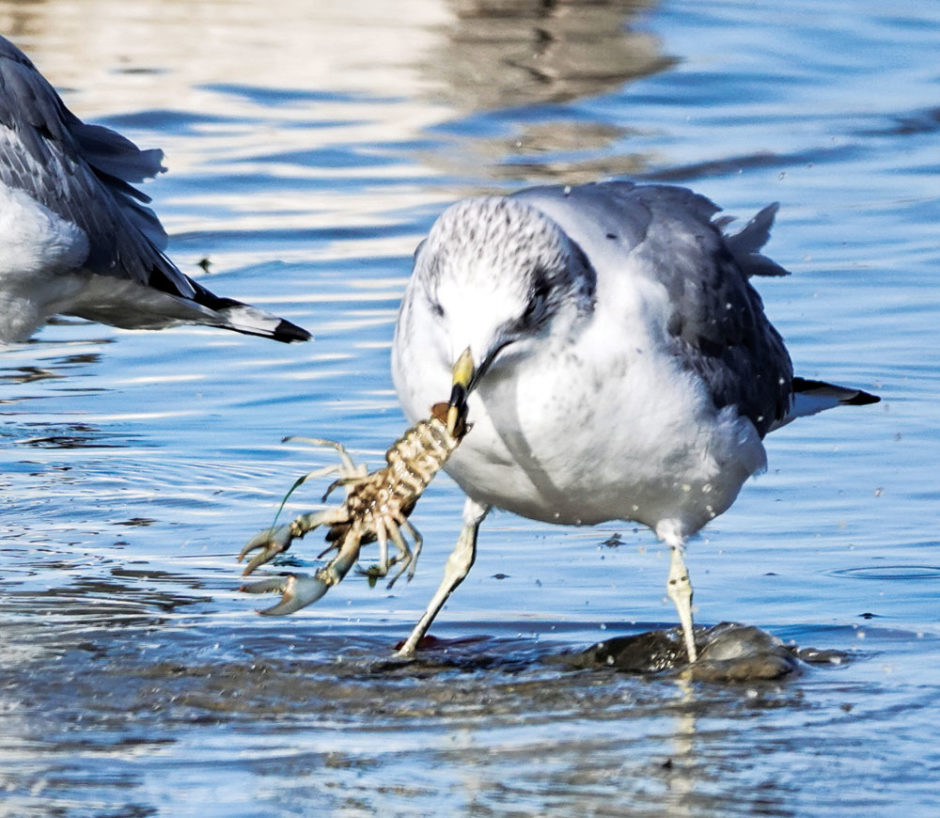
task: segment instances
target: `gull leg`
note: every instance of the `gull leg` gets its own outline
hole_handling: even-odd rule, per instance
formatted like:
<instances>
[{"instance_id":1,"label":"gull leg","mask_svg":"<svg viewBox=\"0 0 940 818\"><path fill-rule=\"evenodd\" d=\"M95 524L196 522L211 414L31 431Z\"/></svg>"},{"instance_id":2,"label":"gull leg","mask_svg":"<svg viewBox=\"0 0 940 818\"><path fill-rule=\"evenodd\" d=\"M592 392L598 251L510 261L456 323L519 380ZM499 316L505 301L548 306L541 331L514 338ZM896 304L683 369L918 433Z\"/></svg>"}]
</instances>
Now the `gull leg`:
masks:
<instances>
[{"instance_id":1,"label":"gull leg","mask_svg":"<svg viewBox=\"0 0 940 818\"><path fill-rule=\"evenodd\" d=\"M686 566L683 557L684 546L680 544L671 544L671 557L669 573L667 581L667 594L674 604L677 610L690 663L695 663L697 654L694 637L691 603L693 593Z\"/></svg>"},{"instance_id":2,"label":"gull leg","mask_svg":"<svg viewBox=\"0 0 940 818\"><path fill-rule=\"evenodd\" d=\"M423 615L397 653L398 657L409 658L413 657L418 644L425 635L434 619L452 592L466 577L475 559L478 528L491 507L476 502L468 497L463 510L464 524L455 547L447 561L442 581Z\"/></svg>"}]
</instances>

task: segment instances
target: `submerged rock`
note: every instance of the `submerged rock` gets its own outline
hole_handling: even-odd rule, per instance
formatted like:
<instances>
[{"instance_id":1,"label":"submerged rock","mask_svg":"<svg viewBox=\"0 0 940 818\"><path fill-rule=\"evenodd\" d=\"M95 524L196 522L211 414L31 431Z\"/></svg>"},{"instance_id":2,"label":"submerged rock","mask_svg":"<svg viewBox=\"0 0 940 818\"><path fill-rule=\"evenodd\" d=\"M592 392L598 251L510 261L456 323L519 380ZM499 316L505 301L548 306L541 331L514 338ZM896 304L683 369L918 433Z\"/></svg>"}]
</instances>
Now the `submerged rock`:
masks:
<instances>
[{"instance_id":1,"label":"submerged rock","mask_svg":"<svg viewBox=\"0 0 940 818\"><path fill-rule=\"evenodd\" d=\"M700 658L693 664L689 665L680 629L656 631L604 640L578 653L564 655L556 660L576 668L611 668L626 672L641 674L679 672L696 681L734 682L777 679L800 673L805 662L820 662L837 663L846 657L834 651L818 651L785 646L779 639L756 627L730 623L722 623L710 628L697 628L694 635Z\"/></svg>"}]
</instances>

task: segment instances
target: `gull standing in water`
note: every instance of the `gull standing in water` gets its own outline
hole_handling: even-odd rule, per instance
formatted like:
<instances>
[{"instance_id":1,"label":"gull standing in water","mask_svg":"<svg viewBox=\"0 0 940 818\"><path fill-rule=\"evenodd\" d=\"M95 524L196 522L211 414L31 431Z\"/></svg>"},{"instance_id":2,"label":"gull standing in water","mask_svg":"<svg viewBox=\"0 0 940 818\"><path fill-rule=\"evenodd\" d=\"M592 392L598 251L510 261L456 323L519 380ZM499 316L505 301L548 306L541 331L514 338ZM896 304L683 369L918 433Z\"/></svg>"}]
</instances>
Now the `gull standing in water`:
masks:
<instances>
[{"instance_id":1,"label":"gull standing in water","mask_svg":"<svg viewBox=\"0 0 940 818\"><path fill-rule=\"evenodd\" d=\"M392 349L393 378L408 419L418 421L446 389L451 392L451 418L465 415L472 428L445 468L467 495L463 527L438 591L399 653L411 656L442 606L473 565L480 523L493 506L551 524L590 524L626 519L648 525L672 551L666 591L677 608L689 661L697 659L691 610L692 589L682 555L688 538L731 505L747 477L766 468L763 436L796 418L842 404L869 404L879 399L865 392L795 377L784 342L765 316L760 297L747 280L754 275L785 275L786 271L758 251L767 241L777 205L764 208L737 234L722 233L730 219L714 217L719 209L706 198L681 187L613 182L573 187L535 187L512 195L471 198L453 205L441 215L415 253L414 270L401 306Z\"/></svg>"},{"instance_id":2,"label":"gull standing in water","mask_svg":"<svg viewBox=\"0 0 940 818\"><path fill-rule=\"evenodd\" d=\"M168 238L155 213L144 205L150 200L133 185L162 172L162 150L143 150L111 129L83 123L65 105L55 90L18 48L0 36L0 343L24 341L53 314L66 314L125 328L155 329L181 323L205 324L286 342L308 340L309 332L285 320L229 298L219 297L181 272L164 254Z\"/></svg>"}]
</instances>

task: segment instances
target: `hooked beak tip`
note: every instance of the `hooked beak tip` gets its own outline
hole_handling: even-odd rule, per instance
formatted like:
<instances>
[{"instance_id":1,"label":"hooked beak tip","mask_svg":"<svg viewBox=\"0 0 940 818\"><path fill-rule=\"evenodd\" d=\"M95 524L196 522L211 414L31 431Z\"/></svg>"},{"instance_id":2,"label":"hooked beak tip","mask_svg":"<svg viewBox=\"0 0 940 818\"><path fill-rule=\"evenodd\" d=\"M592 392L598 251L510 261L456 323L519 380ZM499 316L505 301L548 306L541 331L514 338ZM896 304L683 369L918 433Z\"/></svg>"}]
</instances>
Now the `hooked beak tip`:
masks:
<instances>
[{"instance_id":1,"label":"hooked beak tip","mask_svg":"<svg viewBox=\"0 0 940 818\"><path fill-rule=\"evenodd\" d=\"M457 358L452 371L452 390L449 402L446 422L448 433L452 435L465 418L467 407L467 398L476 370L469 347Z\"/></svg>"}]
</instances>

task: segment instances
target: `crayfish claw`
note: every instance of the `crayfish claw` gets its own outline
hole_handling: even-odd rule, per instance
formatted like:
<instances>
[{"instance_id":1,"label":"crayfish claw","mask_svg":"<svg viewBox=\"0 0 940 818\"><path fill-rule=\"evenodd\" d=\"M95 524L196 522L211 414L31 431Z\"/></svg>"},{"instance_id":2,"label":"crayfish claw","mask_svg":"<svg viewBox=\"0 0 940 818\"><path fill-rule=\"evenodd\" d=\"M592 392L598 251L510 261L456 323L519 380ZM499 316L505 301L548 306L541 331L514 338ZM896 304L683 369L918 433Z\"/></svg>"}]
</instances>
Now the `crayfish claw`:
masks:
<instances>
[{"instance_id":1,"label":"crayfish claw","mask_svg":"<svg viewBox=\"0 0 940 818\"><path fill-rule=\"evenodd\" d=\"M289 548L293 536L290 525L285 525L275 529L267 529L260 532L247 543L241 550L238 556L239 563L252 551L260 549L259 553L250 560L243 572L243 576L247 576L260 566L270 561L276 556Z\"/></svg>"},{"instance_id":2,"label":"crayfish claw","mask_svg":"<svg viewBox=\"0 0 940 818\"><path fill-rule=\"evenodd\" d=\"M239 563L251 550L262 549L248 564L243 572L243 576L248 576L258 567L270 561L279 554L287 551L294 539L300 538L321 525L331 525L345 520L344 514L335 510L326 510L302 515L291 522L275 529L270 528L260 532L243 547L238 557Z\"/></svg>"},{"instance_id":3,"label":"crayfish claw","mask_svg":"<svg viewBox=\"0 0 940 818\"><path fill-rule=\"evenodd\" d=\"M282 594L281 601L272 607L258 611L263 615L277 616L290 614L311 604L323 596L330 586L315 576L304 574L285 574L241 586L241 592L257 594L271 592L278 592Z\"/></svg>"},{"instance_id":4,"label":"crayfish claw","mask_svg":"<svg viewBox=\"0 0 940 818\"><path fill-rule=\"evenodd\" d=\"M266 579L244 584L239 587L239 591L245 593L258 594L272 592L284 592L289 580L293 575L287 574L273 576Z\"/></svg>"},{"instance_id":5,"label":"crayfish claw","mask_svg":"<svg viewBox=\"0 0 940 818\"><path fill-rule=\"evenodd\" d=\"M338 473L339 477L328 486L324 501L334 489L345 488L345 500L339 506L300 515L289 524L260 532L241 549L238 558L240 562L255 552L242 572L246 576L288 549L293 541L321 526L327 527L325 548L320 557L336 552L329 561L313 575L287 573L242 586L242 591L249 593L281 593L280 603L259 612L268 616L289 614L317 601L333 586L339 583L357 563L362 545L378 541L380 551L378 563L363 572L372 587L395 569L387 584L390 589L403 574L412 579L421 546L421 536L406 520L432 478L439 472L466 432L462 426L451 434L437 412L434 417L416 424L387 450L385 468L370 473L364 465L356 465L340 443L319 438L289 438L294 441L333 447L342 463L314 471L296 480L279 508L280 513L294 489L310 479ZM388 545L391 540L398 553L390 558ZM415 545L411 548L401 531L411 535ZM448 404L442 404L445 416Z\"/></svg>"}]
</instances>

